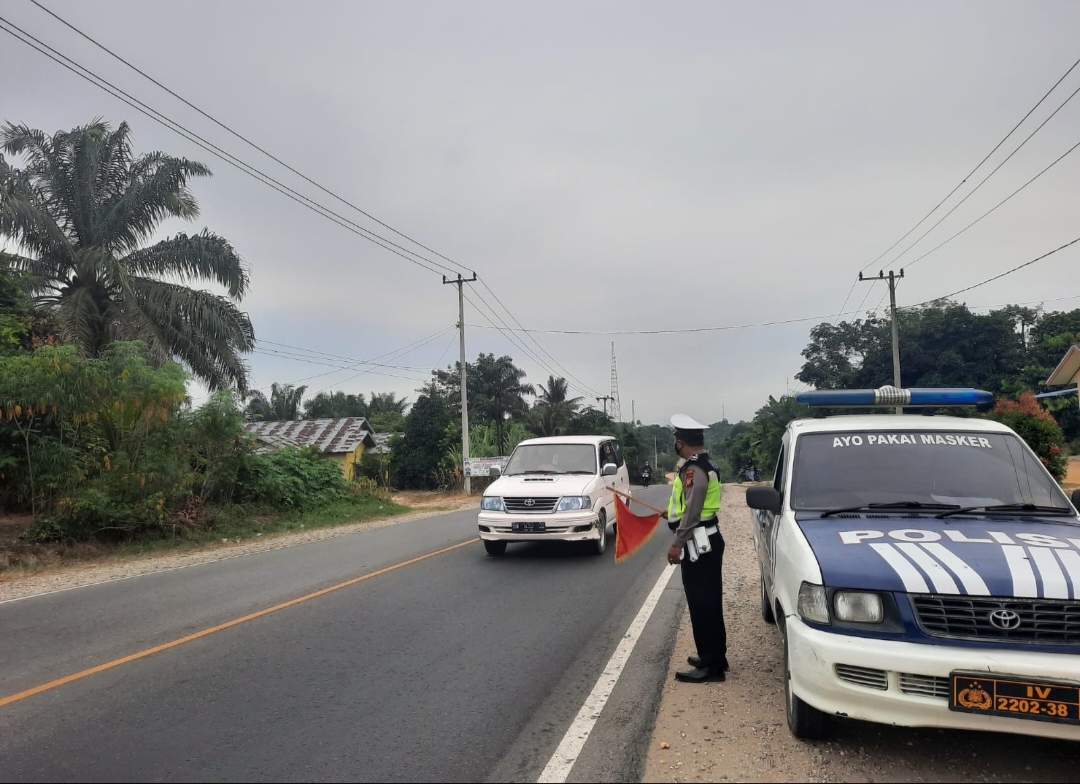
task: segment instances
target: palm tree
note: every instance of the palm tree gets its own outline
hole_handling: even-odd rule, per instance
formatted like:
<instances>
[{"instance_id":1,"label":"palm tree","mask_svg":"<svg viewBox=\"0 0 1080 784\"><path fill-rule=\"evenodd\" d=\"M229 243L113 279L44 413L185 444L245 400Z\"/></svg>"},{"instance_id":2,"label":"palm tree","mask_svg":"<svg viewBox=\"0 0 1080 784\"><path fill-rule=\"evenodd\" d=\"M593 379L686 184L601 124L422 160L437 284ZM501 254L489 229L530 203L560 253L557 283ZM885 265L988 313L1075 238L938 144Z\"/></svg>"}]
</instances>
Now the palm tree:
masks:
<instances>
[{"instance_id":1,"label":"palm tree","mask_svg":"<svg viewBox=\"0 0 1080 784\"><path fill-rule=\"evenodd\" d=\"M55 315L61 338L75 345L83 355L98 356L112 340L144 340L154 361L179 360L212 390L233 385L244 391L248 374L240 356L254 347L254 332L248 316L237 308L248 286L248 276L237 253L225 239L206 230L194 235L181 234L147 246L158 225L167 218L195 219L199 208L187 185L190 179L211 174L203 164L157 152L134 156L128 124L122 122L114 132L106 122L99 121L48 137L42 131L8 123L0 131L3 152L26 158L25 168L14 168L0 160L0 235L13 239L22 255L15 256L14 267L28 275L30 293ZM184 285L193 282L213 282L227 289L227 297Z\"/></svg>"},{"instance_id":2,"label":"palm tree","mask_svg":"<svg viewBox=\"0 0 1080 784\"><path fill-rule=\"evenodd\" d=\"M536 402L531 417L533 426L542 436L551 436L561 434L569 422L581 409L583 397L568 398L569 390L566 378L550 376L546 386L540 384Z\"/></svg>"},{"instance_id":3,"label":"palm tree","mask_svg":"<svg viewBox=\"0 0 1080 784\"><path fill-rule=\"evenodd\" d=\"M249 401L244 411L245 418L251 421L261 420L274 421L292 421L300 418L301 401L308 386L295 387L291 384L279 384L275 382L271 386L271 393L269 399L260 391L254 391L249 396Z\"/></svg>"}]
</instances>

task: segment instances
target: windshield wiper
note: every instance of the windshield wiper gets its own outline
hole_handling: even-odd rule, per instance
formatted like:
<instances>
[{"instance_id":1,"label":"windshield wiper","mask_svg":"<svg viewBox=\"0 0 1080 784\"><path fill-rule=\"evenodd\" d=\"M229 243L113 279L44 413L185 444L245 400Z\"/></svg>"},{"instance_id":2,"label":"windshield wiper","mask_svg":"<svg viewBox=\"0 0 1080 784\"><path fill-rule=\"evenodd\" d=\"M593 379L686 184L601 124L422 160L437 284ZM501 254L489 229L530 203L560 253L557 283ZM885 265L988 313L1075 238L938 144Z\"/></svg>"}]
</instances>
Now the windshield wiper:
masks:
<instances>
[{"instance_id":1,"label":"windshield wiper","mask_svg":"<svg viewBox=\"0 0 1080 784\"><path fill-rule=\"evenodd\" d=\"M562 472L563 474L570 475L592 475L596 472L592 470L571 470Z\"/></svg>"},{"instance_id":2,"label":"windshield wiper","mask_svg":"<svg viewBox=\"0 0 1080 784\"><path fill-rule=\"evenodd\" d=\"M1074 515L1073 509L1064 507L1040 505L1028 503L1014 503L1010 504L965 507L950 510L936 516L942 518L957 514L964 514L976 512L988 513L1003 512L1025 512L1058 515Z\"/></svg>"},{"instance_id":3,"label":"windshield wiper","mask_svg":"<svg viewBox=\"0 0 1080 784\"><path fill-rule=\"evenodd\" d=\"M956 504L928 503L916 501L896 501L894 502L886 502L872 503L856 506L826 510L821 513L822 518L837 514L888 509L935 510L960 510L960 506Z\"/></svg>"}]
</instances>

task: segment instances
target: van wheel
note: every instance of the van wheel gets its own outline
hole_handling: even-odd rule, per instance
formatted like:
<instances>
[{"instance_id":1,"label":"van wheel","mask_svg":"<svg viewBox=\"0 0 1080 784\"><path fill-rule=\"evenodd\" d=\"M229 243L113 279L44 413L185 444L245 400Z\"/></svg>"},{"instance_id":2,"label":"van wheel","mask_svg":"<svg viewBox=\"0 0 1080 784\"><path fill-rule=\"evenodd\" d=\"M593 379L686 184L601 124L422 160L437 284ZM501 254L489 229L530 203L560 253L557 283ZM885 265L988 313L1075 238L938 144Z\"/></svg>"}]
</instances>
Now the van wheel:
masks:
<instances>
[{"instance_id":1,"label":"van wheel","mask_svg":"<svg viewBox=\"0 0 1080 784\"><path fill-rule=\"evenodd\" d=\"M607 542L607 519L606 510L601 509L598 516L598 527L600 531L600 538L593 541L593 548L592 553L598 556L603 555L606 550Z\"/></svg>"},{"instance_id":2,"label":"van wheel","mask_svg":"<svg viewBox=\"0 0 1080 784\"><path fill-rule=\"evenodd\" d=\"M761 602L761 614L764 621L769 624L775 624L775 616L772 606L770 605L764 582L763 575L760 580Z\"/></svg>"},{"instance_id":3,"label":"van wheel","mask_svg":"<svg viewBox=\"0 0 1080 784\"><path fill-rule=\"evenodd\" d=\"M804 740L826 740L830 734L830 716L814 708L803 701L794 693L791 683L790 662L790 655L786 629L783 633L784 679L786 713L787 723L790 731L794 737Z\"/></svg>"},{"instance_id":4,"label":"van wheel","mask_svg":"<svg viewBox=\"0 0 1080 784\"><path fill-rule=\"evenodd\" d=\"M489 555L496 556L504 554L507 548L507 542L503 541L498 541L484 540L483 542L485 550Z\"/></svg>"}]
</instances>

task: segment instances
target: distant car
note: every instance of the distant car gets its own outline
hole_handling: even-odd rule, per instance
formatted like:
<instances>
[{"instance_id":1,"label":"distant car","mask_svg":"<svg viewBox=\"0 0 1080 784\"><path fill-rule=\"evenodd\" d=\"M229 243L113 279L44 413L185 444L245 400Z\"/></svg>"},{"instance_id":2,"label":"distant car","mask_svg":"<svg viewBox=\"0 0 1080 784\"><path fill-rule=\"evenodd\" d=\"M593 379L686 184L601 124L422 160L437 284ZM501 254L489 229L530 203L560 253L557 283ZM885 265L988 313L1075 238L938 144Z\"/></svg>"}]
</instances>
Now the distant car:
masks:
<instances>
[{"instance_id":1,"label":"distant car","mask_svg":"<svg viewBox=\"0 0 1080 784\"><path fill-rule=\"evenodd\" d=\"M832 715L901 726L973 729L1080 740L1080 522L1077 490L1071 502L1026 443L1007 426L979 418L912 415L855 415L793 420L784 434L773 485L750 487L746 495L761 574L761 612L767 622L778 621L783 643L787 722L795 737L819 740L827 735ZM976 390L898 390L890 387L879 390L815 391L796 397L801 404L826 406L988 404L993 395Z\"/></svg>"},{"instance_id":2,"label":"distant car","mask_svg":"<svg viewBox=\"0 0 1080 784\"><path fill-rule=\"evenodd\" d=\"M478 517L479 535L488 554L500 556L511 542L544 541L589 541L596 555L604 553L607 545L608 529L614 518L614 488L629 494L629 476L620 445L616 438L596 436L568 436L531 439L521 442L512 453L504 470L492 469L492 475L500 476L484 492Z\"/></svg>"}]
</instances>

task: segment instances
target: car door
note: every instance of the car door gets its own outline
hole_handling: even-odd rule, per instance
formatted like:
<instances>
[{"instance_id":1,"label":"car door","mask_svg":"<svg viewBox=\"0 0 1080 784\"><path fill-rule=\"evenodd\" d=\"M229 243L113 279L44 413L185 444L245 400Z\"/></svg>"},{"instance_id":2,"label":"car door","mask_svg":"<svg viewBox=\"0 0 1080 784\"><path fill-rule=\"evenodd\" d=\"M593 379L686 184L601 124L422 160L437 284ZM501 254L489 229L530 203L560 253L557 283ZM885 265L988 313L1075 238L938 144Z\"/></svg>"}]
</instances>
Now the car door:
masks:
<instances>
[{"instance_id":1,"label":"car door","mask_svg":"<svg viewBox=\"0 0 1080 784\"><path fill-rule=\"evenodd\" d=\"M775 571L775 554L776 534L783 514L775 514L766 510L759 510L758 515L758 520L760 527L760 545L762 550L758 557L762 559L761 571L766 583L767 589L772 596ZM785 469L791 441L786 433L782 440L774 474L773 487L784 497L784 488L787 477Z\"/></svg>"},{"instance_id":2,"label":"car door","mask_svg":"<svg viewBox=\"0 0 1080 784\"><path fill-rule=\"evenodd\" d=\"M629 493L630 488L629 471L625 463L621 445L616 439L612 443L618 469L616 487L624 493Z\"/></svg>"}]
</instances>

